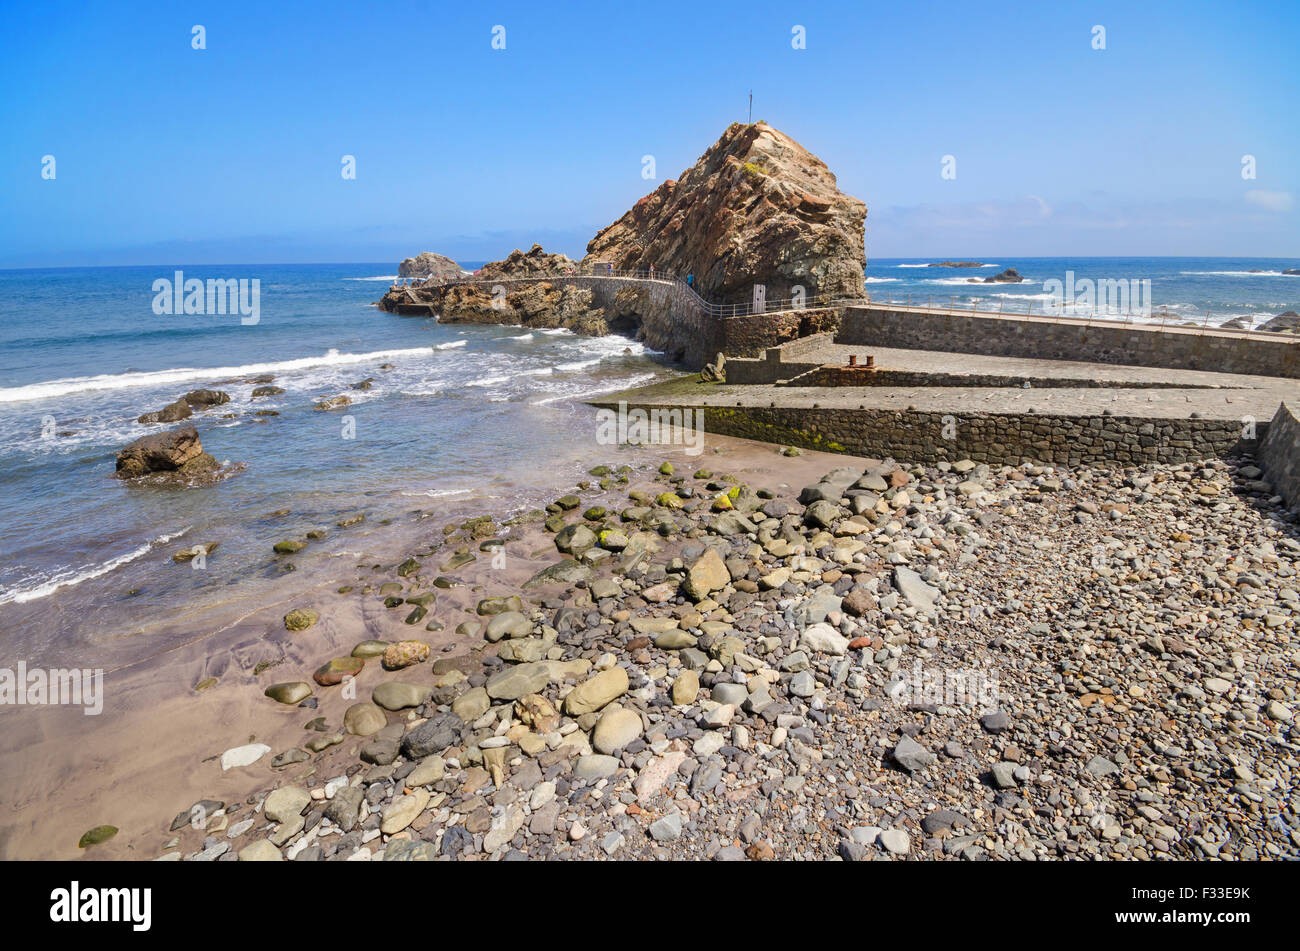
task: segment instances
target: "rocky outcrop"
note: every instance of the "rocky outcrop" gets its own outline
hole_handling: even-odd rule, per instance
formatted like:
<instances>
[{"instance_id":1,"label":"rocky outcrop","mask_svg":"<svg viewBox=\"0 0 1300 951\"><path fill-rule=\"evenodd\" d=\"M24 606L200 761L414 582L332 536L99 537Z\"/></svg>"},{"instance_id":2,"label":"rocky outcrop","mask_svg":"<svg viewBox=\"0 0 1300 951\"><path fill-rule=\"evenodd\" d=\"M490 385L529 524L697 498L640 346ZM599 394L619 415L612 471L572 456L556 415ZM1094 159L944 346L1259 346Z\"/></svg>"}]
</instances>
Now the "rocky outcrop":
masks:
<instances>
[{"instance_id":1,"label":"rocky outcrop","mask_svg":"<svg viewBox=\"0 0 1300 951\"><path fill-rule=\"evenodd\" d=\"M1001 273L985 278L981 281L977 278L968 279L971 282L994 283L1020 283L1025 279L1017 272L1015 268L1007 268Z\"/></svg>"},{"instance_id":2,"label":"rocky outcrop","mask_svg":"<svg viewBox=\"0 0 1300 951\"><path fill-rule=\"evenodd\" d=\"M593 239L582 262L546 252L538 245L484 266L471 282L392 287L378 304L385 311L415 315L436 315L440 321L507 324L541 328L565 327L582 334L624 333L697 368L712 358L717 350L709 339L717 329L699 301L751 303L754 283L765 283L768 302L789 298L799 286L809 301L819 295L855 298L863 297L865 204L841 193L825 164L788 137L763 123L732 126L680 180L667 182ZM669 282L632 282L607 274L609 269L656 271L681 277L692 274L692 288ZM807 325L826 331L825 313ZM801 333L805 322L796 320L791 333Z\"/></svg>"},{"instance_id":3,"label":"rocky outcrop","mask_svg":"<svg viewBox=\"0 0 1300 951\"><path fill-rule=\"evenodd\" d=\"M413 257L404 259L399 266L398 277L403 278L423 279L430 278L439 281L458 279L463 276L463 270L457 262L442 255L426 251Z\"/></svg>"},{"instance_id":4,"label":"rocky outcrop","mask_svg":"<svg viewBox=\"0 0 1300 951\"><path fill-rule=\"evenodd\" d=\"M142 437L134 441L119 451L116 463L116 477L123 479L138 479L153 477L184 482L205 481L212 479L220 468L215 458L204 452L196 429L191 423L175 429Z\"/></svg>"},{"instance_id":5,"label":"rocky outcrop","mask_svg":"<svg viewBox=\"0 0 1300 951\"><path fill-rule=\"evenodd\" d=\"M198 389L186 393L183 399L189 406L200 409L229 403L231 399L227 392L209 389Z\"/></svg>"},{"instance_id":6,"label":"rocky outcrop","mask_svg":"<svg viewBox=\"0 0 1300 951\"><path fill-rule=\"evenodd\" d=\"M735 124L678 180L667 181L591 240L584 263L608 262L618 269L649 269L694 276L693 285L702 296L713 302L748 303L755 283L765 284L767 300L789 299L793 287L801 286L808 297L823 295L860 298L864 293L866 204L841 192L827 165L788 136L761 122L749 125Z\"/></svg>"},{"instance_id":7,"label":"rocky outcrop","mask_svg":"<svg viewBox=\"0 0 1300 951\"><path fill-rule=\"evenodd\" d=\"M137 422L143 424L167 423L176 422L187 418L192 415L191 407L185 399L181 398L160 410L143 414L137 418Z\"/></svg>"},{"instance_id":8,"label":"rocky outcrop","mask_svg":"<svg viewBox=\"0 0 1300 951\"><path fill-rule=\"evenodd\" d=\"M988 266L980 262L962 261L943 261L941 262L929 263L927 267L960 268L975 268Z\"/></svg>"},{"instance_id":9,"label":"rocky outcrop","mask_svg":"<svg viewBox=\"0 0 1300 951\"><path fill-rule=\"evenodd\" d=\"M515 280L542 275L561 274L576 270L577 262L563 254L545 252L540 244L534 244L527 253L515 249L505 260L487 263L476 276L478 280Z\"/></svg>"},{"instance_id":10,"label":"rocky outcrop","mask_svg":"<svg viewBox=\"0 0 1300 951\"><path fill-rule=\"evenodd\" d=\"M1295 311L1286 311L1269 320L1258 329L1263 331L1293 334L1300 333L1300 314Z\"/></svg>"}]
</instances>

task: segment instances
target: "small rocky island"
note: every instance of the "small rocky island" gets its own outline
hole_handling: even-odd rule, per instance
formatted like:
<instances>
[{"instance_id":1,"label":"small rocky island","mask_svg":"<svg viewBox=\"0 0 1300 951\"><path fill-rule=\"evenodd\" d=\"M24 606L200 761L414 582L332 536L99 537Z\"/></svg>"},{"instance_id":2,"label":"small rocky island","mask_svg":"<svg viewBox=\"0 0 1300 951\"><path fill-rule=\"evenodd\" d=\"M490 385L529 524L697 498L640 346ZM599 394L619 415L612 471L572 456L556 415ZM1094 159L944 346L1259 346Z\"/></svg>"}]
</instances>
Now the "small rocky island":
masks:
<instances>
[{"instance_id":1,"label":"small rocky island","mask_svg":"<svg viewBox=\"0 0 1300 951\"><path fill-rule=\"evenodd\" d=\"M926 267L961 268L979 268L989 266L983 262L961 261L943 261L930 263Z\"/></svg>"},{"instance_id":2,"label":"small rocky island","mask_svg":"<svg viewBox=\"0 0 1300 951\"><path fill-rule=\"evenodd\" d=\"M977 278L969 278L968 283L1019 283L1024 281L1024 278L1019 274L1015 268L1008 268L998 274L981 279Z\"/></svg>"}]
</instances>

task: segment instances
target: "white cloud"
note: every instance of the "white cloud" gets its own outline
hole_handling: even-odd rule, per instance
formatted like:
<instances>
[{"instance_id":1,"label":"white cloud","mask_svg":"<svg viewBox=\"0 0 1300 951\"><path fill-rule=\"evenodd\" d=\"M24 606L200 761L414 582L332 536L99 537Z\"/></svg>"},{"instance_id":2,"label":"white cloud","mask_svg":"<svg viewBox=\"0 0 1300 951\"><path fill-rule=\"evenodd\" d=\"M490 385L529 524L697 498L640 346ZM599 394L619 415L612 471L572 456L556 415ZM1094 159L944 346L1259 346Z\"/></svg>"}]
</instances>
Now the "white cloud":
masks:
<instances>
[{"instance_id":1,"label":"white cloud","mask_svg":"<svg viewBox=\"0 0 1300 951\"><path fill-rule=\"evenodd\" d=\"M1253 189L1246 192L1244 197L1248 203L1272 212L1285 212L1290 211L1294 203L1294 197L1291 192Z\"/></svg>"}]
</instances>

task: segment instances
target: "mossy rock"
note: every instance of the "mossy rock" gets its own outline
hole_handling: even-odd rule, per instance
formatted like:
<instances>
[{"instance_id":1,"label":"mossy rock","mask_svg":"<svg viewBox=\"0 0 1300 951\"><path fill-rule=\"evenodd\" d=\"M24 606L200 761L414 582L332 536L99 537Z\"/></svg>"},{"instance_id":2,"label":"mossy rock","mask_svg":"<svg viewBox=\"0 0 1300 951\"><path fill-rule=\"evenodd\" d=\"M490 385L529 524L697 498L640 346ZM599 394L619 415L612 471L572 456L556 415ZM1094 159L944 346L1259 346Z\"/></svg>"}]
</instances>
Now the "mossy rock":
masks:
<instances>
[{"instance_id":1,"label":"mossy rock","mask_svg":"<svg viewBox=\"0 0 1300 951\"><path fill-rule=\"evenodd\" d=\"M713 478L713 473L707 469L699 469L694 474L694 478L705 480Z\"/></svg>"},{"instance_id":2,"label":"mossy rock","mask_svg":"<svg viewBox=\"0 0 1300 951\"><path fill-rule=\"evenodd\" d=\"M440 575L435 578L433 583L436 588L447 590L462 586L461 583L452 578L442 575Z\"/></svg>"},{"instance_id":3,"label":"mossy rock","mask_svg":"<svg viewBox=\"0 0 1300 951\"><path fill-rule=\"evenodd\" d=\"M665 461L661 465L658 470L659 473L666 476L672 476L674 473L674 468L670 462Z\"/></svg>"},{"instance_id":4,"label":"mossy rock","mask_svg":"<svg viewBox=\"0 0 1300 951\"><path fill-rule=\"evenodd\" d=\"M295 705L312 695L312 688L306 682L285 682L272 685L265 689L264 695L280 703L288 705Z\"/></svg>"},{"instance_id":5,"label":"mossy rock","mask_svg":"<svg viewBox=\"0 0 1300 951\"><path fill-rule=\"evenodd\" d=\"M672 509L681 509L684 501L674 493L666 492L656 497L655 502L659 506Z\"/></svg>"},{"instance_id":6,"label":"mossy rock","mask_svg":"<svg viewBox=\"0 0 1300 951\"><path fill-rule=\"evenodd\" d=\"M404 620L406 624L411 625L419 623L428 613L427 608L421 605L416 605Z\"/></svg>"},{"instance_id":7,"label":"mossy rock","mask_svg":"<svg viewBox=\"0 0 1300 951\"><path fill-rule=\"evenodd\" d=\"M333 658L314 672L313 679L316 683L322 686L330 686L340 684L346 677L358 675L364 667L366 659L354 656Z\"/></svg>"},{"instance_id":8,"label":"mossy rock","mask_svg":"<svg viewBox=\"0 0 1300 951\"><path fill-rule=\"evenodd\" d=\"M93 828L84 833L79 840L78 847L84 849L90 846L100 844L114 837L119 831L117 827L109 825L101 825Z\"/></svg>"},{"instance_id":9,"label":"mossy rock","mask_svg":"<svg viewBox=\"0 0 1300 951\"><path fill-rule=\"evenodd\" d=\"M219 547L219 542L215 541L196 545L181 549L173 554L172 560L177 563L186 563L192 561L198 554L200 549L205 556L211 553Z\"/></svg>"},{"instance_id":10,"label":"mossy rock","mask_svg":"<svg viewBox=\"0 0 1300 951\"><path fill-rule=\"evenodd\" d=\"M600 521L606 518L607 512L605 508L600 506L594 506L587 509L583 514L584 519L591 521Z\"/></svg>"},{"instance_id":11,"label":"mossy rock","mask_svg":"<svg viewBox=\"0 0 1300 951\"><path fill-rule=\"evenodd\" d=\"M253 671L254 675L257 676L269 669L278 666L283 663L283 660L278 660L274 661L261 661L256 664Z\"/></svg>"},{"instance_id":12,"label":"mossy rock","mask_svg":"<svg viewBox=\"0 0 1300 951\"><path fill-rule=\"evenodd\" d=\"M427 591L415 596L409 596L404 600L408 604L428 608L436 602L437 597L437 593L433 591Z\"/></svg>"},{"instance_id":13,"label":"mossy rock","mask_svg":"<svg viewBox=\"0 0 1300 951\"><path fill-rule=\"evenodd\" d=\"M598 465L589 470L588 469L588 474L598 478L608 476L611 472L610 466L605 465Z\"/></svg>"},{"instance_id":14,"label":"mossy rock","mask_svg":"<svg viewBox=\"0 0 1300 951\"><path fill-rule=\"evenodd\" d=\"M453 570L476 561L476 556L466 551L458 551L446 562L442 566L444 570Z\"/></svg>"},{"instance_id":15,"label":"mossy rock","mask_svg":"<svg viewBox=\"0 0 1300 951\"><path fill-rule=\"evenodd\" d=\"M216 677L207 677L196 684L193 688L196 692L201 692L215 686L220 680Z\"/></svg>"},{"instance_id":16,"label":"mossy rock","mask_svg":"<svg viewBox=\"0 0 1300 951\"><path fill-rule=\"evenodd\" d=\"M402 577L408 577L420 569L421 565L414 557L409 557L399 565L397 569L398 575Z\"/></svg>"},{"instance_id":17,"label":"mossy rock","mask_svg":"<svg viewBox=\"0 0 1300 951\"><path fill-rule=\"evenodd\" d=\"M336 523L337 527L344 528L351 527L364 521L366 516L362 513L358 513L341 519Z\"/></svg>"},{"instance_id":18,"label":"mossy rock","mask_svg":"<svg viewBox=\"0 0 1300 951\"><path fill-rule=\"evenodd\" d=\"M284 616L284 624L287 630L294 631L306 630L319 621L319 613L312 609L294 609Z\"/></svg>"},{"instance_id":19,"label":"mossy rock","mask_svg":"<svg viewBox=\"0 0 1300 951\"><path fill-rule=\"evenodd\" d=\"M341 595L345 595L350 593L354 590L354 586L350 585L345 585L338 588L336 593Z\"/></svg>"},{"instance_id":20,"label":"mossy rock","mask_svg":"<svg viewBox=\"0 0 1300 951\"><path fill-rule=\"evenodd\" d=\"M725 493L715 498L711 505L712 511L721 512L732 510L734 507L728 494Z\"/></svg>"},{"instance_id":21,"label":"mossy rock","mask_svg":"<svg viewBox=\"0 0 1300 951\"><path fill-rule=\"evenodd\" d=\"M316 528L306 532L306 537L311 540L320 540L328 536L328 530L324 528Z\"/></svg>"},{"instance_id":22,"label":"mossy rock","mask_svg":"<svg viewBox=\"0 0 1300 951\"><path fill-rule=\"evenodd\" d=\"M460 530L466 535L476 540L493 535L497 531L492 516L483 515L469 519L460 524Z\"/></svg>"},{"instance_id":23,"label":"mossy rock","mask_svg":"<svg viewBox=\"0 0 1300 951\"><path fill-rule=\"evenodd\" d=\"M372 639L359 642L353 649L351 653L351 657L365 659L382 656L389 645L389 642L381 640Z\"/></svg>"},{"instance_id":24,"label":"mossy rock","mask_svg":"<svg viewBox=\"0 0 1300 951\"><path fill-rule=\"evenodd\" d=\"M391 609L392 608L397 607L405 603L405 599L403 597L396 595L391 595L383 599L384 606Z\"/></svg>"},{"instance_id":25,"label":"mossy rock","mask_svg":"<svg viewBox=\"0 0 1300 951\"><path fill-rule=\"evenodd\" d=\"M788 457L793 457L801 455L801 451L796 447L790 446L791 447L786 447L781 450L781 455Z\"/></svg>"},{"instance_id":26,"label":"mossy rock","mask_svg":"<svg viewBox=\"0 0 1300 951\"><path fill-rule=\"evenodd\" d=\"M290 554L297 553L305 547L305 541L291 540L283 540L274 544L272 549L278 554Z\"/></svg>"},{"instance_id":27,"label":"mossy rock","mask_svg":"<svg viewBox=\"0 0 1300 951\"><path fill-rule=\"evenodd\" d=\"M513 595L506 597L493 597L481 599L476 605L476 613L480 616L494 616L509 611L523 612L524 608L522 600L517 596Z\"/></svg>"},{"instance_id":28,"label":"mossy rock","mask_svg":"<svg viewBox=\"0 0 1300 951\"><path fill-rule=\"evenodd\" d=\"M554 514L547 518L544 524L546 531L554 534L564 529L566 523L562 514Z\"/></svg>"},{"instance_id":29,"label":"mossy rock","mask_svg":"<svg viewBox=\"0 0 1300 951\"><path fill-rule=\"evenodd\" d=\"M580 497L574 494L568 494L557 499L555 504L565 511L569 511L578 508L581 503Z\"/></svg>"}]
</instances>

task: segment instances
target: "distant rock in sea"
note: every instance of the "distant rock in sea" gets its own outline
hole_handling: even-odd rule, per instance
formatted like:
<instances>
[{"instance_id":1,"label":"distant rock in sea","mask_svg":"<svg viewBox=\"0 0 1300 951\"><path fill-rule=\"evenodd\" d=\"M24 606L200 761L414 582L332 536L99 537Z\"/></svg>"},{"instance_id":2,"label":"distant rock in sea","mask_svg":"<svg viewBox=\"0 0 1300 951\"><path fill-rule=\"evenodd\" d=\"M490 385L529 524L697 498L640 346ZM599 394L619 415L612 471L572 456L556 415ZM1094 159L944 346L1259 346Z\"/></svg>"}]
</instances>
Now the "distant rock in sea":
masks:
<instances>
[{"instance_id":1,"label":"distant rock in sea","mask_svg":"<svg viewBox=\"0 0 1300 951\"><path fill-rule=\"evenodd\" d=\"M989 266L981 262L961 261L943 261L941 262L929 263L927 267L962 268L976 268Z\"/></svg>"},{"instance_id":2,"label":"distant rock in sea","mask_svg":"<svg viewBox=\"0 0 1300 951\"><path fill-rule=\"evenodd\" d=\"M398 276L402 278L424 279L429 278L439 281L451 280L461 278L464 272L458 263L448 257L432 252L425 251L413 257L404 259L399 265Z\"/></svg>"},{"instance_id":3,"label":"distant rock in sea","mask_svg":"<svg viewBox=\"0 0 1300 951\"><path fill-rule=\"evenodd\" d=\"M1300 276L1300 268L1288 268L1283 270L1283 275Z\"/></svg>"},{"instance_id":4,"label":"distant rock in sea","mask_svg":"<svg viewBox=\"0 0 1300 951\"><path fill-rule=\"evenodd\" d=\"M1020 283L1025 279L1017 272L1015 268L1008 268L1001 273L982 279L974 278L968 280L972 283Z\"/></svg>"}]
</instances>

